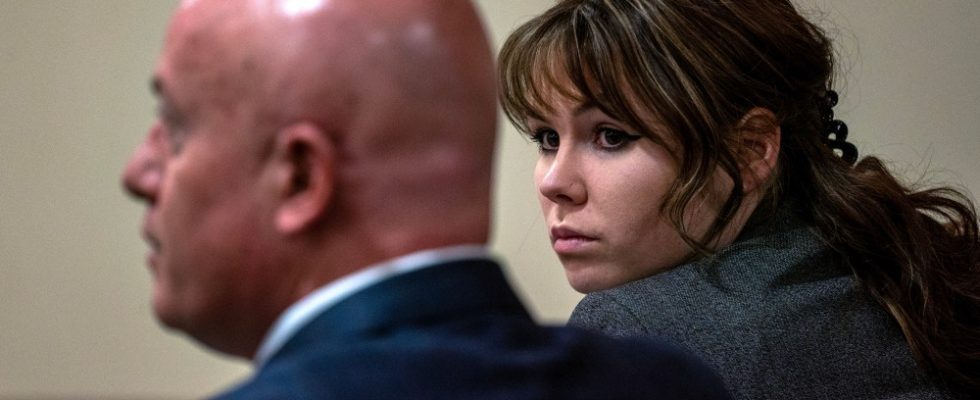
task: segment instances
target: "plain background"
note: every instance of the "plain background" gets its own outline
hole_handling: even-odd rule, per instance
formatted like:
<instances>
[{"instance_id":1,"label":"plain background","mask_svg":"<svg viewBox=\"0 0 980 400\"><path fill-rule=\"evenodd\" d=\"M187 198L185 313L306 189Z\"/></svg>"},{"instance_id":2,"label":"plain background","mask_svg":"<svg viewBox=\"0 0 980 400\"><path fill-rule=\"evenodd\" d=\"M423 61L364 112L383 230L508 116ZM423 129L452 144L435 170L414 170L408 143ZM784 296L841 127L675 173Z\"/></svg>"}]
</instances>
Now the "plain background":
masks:
<instances>
[{"instance_id":1,"label":"plain background","mask_svg":"<svg viewBox=\"0 0 980 400\"><path fill-rule=\"evenodd\" d=\"M145 248L137 233L142 209L120 191L119 172L152 120L154 105L147 84L174 1L84 0L0 0L0 398L133 398L202 398L249 374L248 364L211 353L179 334L164 331L154 322L149 305L150 280L143 264ZM828 28L839 45L842 69L838 115L850 125L853 140L864 154L882 155L909 180L958 183L973 193L980 193L980 140L977 133L980 122L980 3L972 0L806 0L801 7L820 11L810 14ZM544 320L561 324L581 297L567 287L559 264L549 249L531 178L536 149L503 122L498 163L494 250L512 265L509 272L536 315ZM497 46L513 27L549 6L552 0L479 0Z\"/></svg>"}]
</instances>

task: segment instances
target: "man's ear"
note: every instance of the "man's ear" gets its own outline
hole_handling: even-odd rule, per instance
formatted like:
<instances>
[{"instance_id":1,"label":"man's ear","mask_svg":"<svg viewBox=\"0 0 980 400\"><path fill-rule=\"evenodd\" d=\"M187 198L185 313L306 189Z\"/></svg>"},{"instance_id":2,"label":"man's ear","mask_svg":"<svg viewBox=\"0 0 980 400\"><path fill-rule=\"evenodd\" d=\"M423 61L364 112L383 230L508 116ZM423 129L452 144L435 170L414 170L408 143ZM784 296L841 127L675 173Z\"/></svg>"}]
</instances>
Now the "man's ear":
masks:
<instances>
[{"instance_id":1,"label":"man's ear","mask_svg":"<svg viewBox=\"0 0 980 400\"><path fill-rule=\"evenodd\" d=\"M324 216L330 206L335 188L336 150L334 144L320 128L310 122L298 122L282 128L276 135L271 160L273 167L271 182L276 197L275 212L275 227L281 233L287 235L299 232L311 226Z\"/></svg>"},{"instance_id":2,"label":"man's ear","mask_svg":"<svg viewBox=\"0 0 980 400\"><path fill-rule=\"evenodd\" d=\"M743 117L736 128L739 139L737 155L739 159L743 189L743 193L747 194L765 185L776 170L781 142L781 130L775 115L771 110L765 108L757 107L748 111Z\"/></svg>"}]
</instances>

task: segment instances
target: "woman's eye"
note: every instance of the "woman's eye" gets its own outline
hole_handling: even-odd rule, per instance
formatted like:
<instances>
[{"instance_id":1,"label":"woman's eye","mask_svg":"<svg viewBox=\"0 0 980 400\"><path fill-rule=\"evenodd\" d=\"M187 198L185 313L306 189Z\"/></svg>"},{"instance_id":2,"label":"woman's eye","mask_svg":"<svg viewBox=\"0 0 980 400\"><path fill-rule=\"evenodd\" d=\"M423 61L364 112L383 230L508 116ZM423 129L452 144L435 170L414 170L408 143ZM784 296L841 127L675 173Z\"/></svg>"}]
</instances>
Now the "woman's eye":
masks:
<instances>
[{"instance_id":1,"label":"woman's eye","mask_svg":"<svg viewBox=\"0 0 980 400\"><path fill-rule=\"evenodd\" d=\"M642 136L629 134L623 131L607 128L602 128L598 130L596 137L596 142L599 147L606 149L618 149L633 141L640 139Z\"/></svg>"},{"instance_id":2,"label":"woman's eye","mask_svg":"<svg viewBox=\"0 0 980 400\"><path fill-rule=\"evenodd\" d=\"M530 139L538 144L539 150L544 151L553 151L558 149L560 141L559 136L554 130L546 129L540 130L533 133Z\"/></svg>"}]
</instances>

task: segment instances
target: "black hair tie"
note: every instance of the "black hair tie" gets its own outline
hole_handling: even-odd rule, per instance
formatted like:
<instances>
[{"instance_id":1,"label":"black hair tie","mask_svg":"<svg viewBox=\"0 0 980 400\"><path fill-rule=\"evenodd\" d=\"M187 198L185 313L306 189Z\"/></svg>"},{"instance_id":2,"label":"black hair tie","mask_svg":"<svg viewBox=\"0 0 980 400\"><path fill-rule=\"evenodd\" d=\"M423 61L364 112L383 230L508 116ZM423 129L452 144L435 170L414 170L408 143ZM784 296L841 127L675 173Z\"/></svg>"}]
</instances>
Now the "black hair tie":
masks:
<instances>
[{"instance_id":1,"label":"black hair tie","mask_svg":"<svg viewBox=\"0 0 980 400\"><path fill-rule=\"evenodd\" d=\"M833 107L837 105L838 101L838 94L832 90L827 90L822 100L820 108L821 116L821 120L823 124L824 143L833 150L839 150L841 153L841 158L850 165L854 165L858 157L858 152L856 147L851 143L846 141L848 132L847 125L842 121L834 118Z\"/></svg>"}]
</instances>

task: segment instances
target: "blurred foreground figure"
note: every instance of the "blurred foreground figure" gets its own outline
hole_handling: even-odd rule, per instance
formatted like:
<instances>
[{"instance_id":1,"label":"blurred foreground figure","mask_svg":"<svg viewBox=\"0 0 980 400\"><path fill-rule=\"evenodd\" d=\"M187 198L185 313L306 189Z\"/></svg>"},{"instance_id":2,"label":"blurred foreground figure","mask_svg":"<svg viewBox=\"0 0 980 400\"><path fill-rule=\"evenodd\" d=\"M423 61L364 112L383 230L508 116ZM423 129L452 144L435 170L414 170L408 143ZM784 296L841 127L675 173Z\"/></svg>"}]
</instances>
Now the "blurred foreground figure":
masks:
<instances>
[{"instance_id":1,"label":"blurred foreground figure","mask_svg":"<svg viewBox=\"0 0 980 400\"><path fill-rule=\"evenodd\" d=\"M485 249L490 221L491 171L496 123L495 86L491 55L478 17L469 2L424 0L247 1L203 0L183 2L171 23L152 87L159 100L159 117L124 169L124 187L148 206L143 231L150 248L148 262L153 275L153 308L160 321L218 351L255 360L256 376L220 397L233 399L434 398L471 399L727 398L714 372L673 346L653 341L616 341L578 329L538 327L532 320Z\"/></svg>"}]
</instances>

